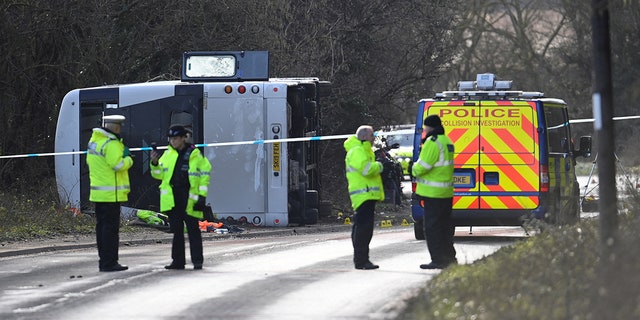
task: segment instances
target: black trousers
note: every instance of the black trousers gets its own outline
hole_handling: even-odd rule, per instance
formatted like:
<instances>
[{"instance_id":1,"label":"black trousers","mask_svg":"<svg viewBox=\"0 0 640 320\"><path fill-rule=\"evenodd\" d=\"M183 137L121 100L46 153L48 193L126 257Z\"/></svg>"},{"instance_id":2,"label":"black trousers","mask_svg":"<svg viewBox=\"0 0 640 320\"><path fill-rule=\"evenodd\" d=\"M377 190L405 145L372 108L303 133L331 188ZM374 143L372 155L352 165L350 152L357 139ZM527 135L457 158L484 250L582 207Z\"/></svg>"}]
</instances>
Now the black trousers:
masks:
<instances>
[{"instance_id":1,"label":"black trousers","mask_svg":"<svg viewBox=\"0 0 640 320\"><path fill-rule=\"evenodd\" d=\"M374 226L374 213L376 200L368 200L356 209L354 220L352 227L352 242L354 249L354 262L356 266L362 265L369 262L369 245L372 238Z\"/></svg>"},{"instance_id":2,"label":"black trousers","mask_svg":"<svg viewBox=\"0 0 640 320\"><path fill-rule=\"evenodd\" d=\"M202 265L204 260L203 255L203 250L202 237L197 218L190 216L186 213L186 199L178 200L176 197L176 206L170 211L168 213L170 228L173 235L171 257L173 261L172 264L184 266L186 264L185 251L185 245L184 230L186 226L188 235L191 260L194 265Z\"/></svg>"},{"instance_id":3,"label":"black trousers","mask_svg":"<svg viewBox=\"0 0 640 320\"><path fill-rule=\"evenodd\" d=\"M119 235L120 217L120 203L95 202L96 221L96 236L99 259L99 268L110 268L118 264Z\"/></svg>"},{"instance_id":4,"label":"black trousers","mask_svg":"<svg viewBox=\"0 0 640 320\"><path fill-rule=\"evenodd\" d=\"M455 231L455 227L452 221L452 198L435 198L423 197L424 203L424 229L427 246L433 262L446 265L456 261L456 252L454 248L453 241Z\"/></svg>"}]
</instances>

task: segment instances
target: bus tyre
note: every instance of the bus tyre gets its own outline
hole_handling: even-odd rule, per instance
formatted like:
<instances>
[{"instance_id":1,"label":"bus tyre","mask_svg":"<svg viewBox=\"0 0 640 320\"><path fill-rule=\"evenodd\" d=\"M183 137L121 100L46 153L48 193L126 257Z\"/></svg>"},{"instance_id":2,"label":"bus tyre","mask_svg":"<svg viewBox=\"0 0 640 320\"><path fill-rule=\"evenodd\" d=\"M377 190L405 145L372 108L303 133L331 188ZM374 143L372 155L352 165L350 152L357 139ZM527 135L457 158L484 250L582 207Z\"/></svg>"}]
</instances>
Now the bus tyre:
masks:
<instances>
[{"instance_id":1,"label":"bus tyre","mask_svg":"<svg viewBox=\"0 0 640 320\"><path fill-rule=\"evenodd\" d=\"M416 240L425 240L425 237L423 224L423 220L418 220L414 222L414 235Z\"/></svg>"},{"instance_id":2,"label":"bus tyre","mask_svg":"<svg viewBox=\"0 0 640 320\"><path fill-rule=\"evenodd\" d=\"M332 202L330 201L325 200L321 200L318 207L319 215L322 217L327 217L331 215L332 211Z\"/></svg>"},{"instance_id":3,"label":"bus tyre","mask_svg":"<svg viewBox=\"0 0 640 320\"><path fill-rule=\"evenodd\" d=\"M306 208L305 211L304 223L310 225L317 224L319 219L319 215L318 210L317 208Z\"/></svg>"},{"instance_id":4,"label":"bus tyre","mask_svg":"<svg viewBox=\"0 0 640 320\"><path fill-rule=\"evenodd\" d=\"M306 208L318 208L319 206L319 198L318 191L316 190L307 190L305 194L305 204Z\"/></svg>"}]
</instances>

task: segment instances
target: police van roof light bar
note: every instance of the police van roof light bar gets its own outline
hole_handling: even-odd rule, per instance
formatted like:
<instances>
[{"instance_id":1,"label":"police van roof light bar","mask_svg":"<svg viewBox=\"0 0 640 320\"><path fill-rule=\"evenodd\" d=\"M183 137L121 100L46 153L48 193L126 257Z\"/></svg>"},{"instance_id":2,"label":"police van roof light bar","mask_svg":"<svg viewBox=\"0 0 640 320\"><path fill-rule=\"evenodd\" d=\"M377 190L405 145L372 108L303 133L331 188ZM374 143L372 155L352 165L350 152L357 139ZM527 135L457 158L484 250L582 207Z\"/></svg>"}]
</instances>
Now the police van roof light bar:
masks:
<instances>
[{"instance_id":1,"label":"police van roof light bar","mask_svg":"<svg viewBox=\"0 0 640 320\"><path fill-rule=\"evenodd\" d=\"M486 99L490 98L495 99L501 99L499 98L509 99L507 98L515 99L519 98L524 99L543 98L544 94L540 92L533 92L511 91L445 91L440 93L436 93L435 98L438 99L469 99L473 98L482 99Z\"/></svg>"},{"instance_id":2,"label":"police van roof light bar","mask_svg":"<svg viewBox=\"0 0 640 320\"><path fill-rule=\"evenodd\" d=\"M496 80L495 74L488 73L483 74L478 74L476 80L477 81L458 81L458 91L472 91L476 90L481 91L491 91L489 90L504 91L512 89L512 80Z\"/></svg>"},{"instance_id":3,"label":"police van roof light bar","mask_svg":"<svg viewBox=\"0 0 640 320\"><path fill-rule=\"evenodd\" d=\"M510 90L512 87L512 81L510 80L501 80L499 81L495 81L495 90Z\"/></svg>"},{"instance_id":4,"label":"police van roof light bar","mask_svg":"<svg viewBox=\"0 0 640 320\"><path fill-rule=\"evenodd\" d=\"M475 82L473 81L459 81L458 84L458 89L461 91L468 91L475 90Z\"/></svg>"},{"instance_id":5,"label":"police van roof light bar","mask_svg":"<svg viewBox=\"0 0 640 320\"><path fill-rule=\"evenodd\" d=\"M494 89L495 81L495 75L490 73L486 73L482 74L478 74L476 78L476 85L478 90L489 90Z\"/></svg>"}]
</instances>

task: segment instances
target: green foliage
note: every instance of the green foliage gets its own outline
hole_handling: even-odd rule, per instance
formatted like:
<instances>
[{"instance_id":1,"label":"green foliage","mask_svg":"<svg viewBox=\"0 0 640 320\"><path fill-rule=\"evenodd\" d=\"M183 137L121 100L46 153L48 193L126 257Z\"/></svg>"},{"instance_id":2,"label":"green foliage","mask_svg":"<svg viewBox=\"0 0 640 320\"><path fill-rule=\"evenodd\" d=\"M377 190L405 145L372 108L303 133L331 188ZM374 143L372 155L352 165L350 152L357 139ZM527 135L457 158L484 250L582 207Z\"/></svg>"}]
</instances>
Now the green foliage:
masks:
<instances>
[{"instance_id":1,"label":"green foliage","mask_svg":"<svg viewBox=\"0 0 640 320\"><path fill-rule=\"evenodd\" d=\"M640 280L636 268L640 260L637 243L640 238L636 231L639 225L637 218L630 215L622 217L618 253L611 261L600 261L599 255L598 222L593 220L582 222L574 227L550 228L536 236L501 249L492 255L469 265L459 265L444 270L429 283L422 294L411 303L411 309L405 314L406 319L594 319L606 314L609 319L623 319L638 318L640 314L637 302L640 297ZM616 272L600 272L610 268Z\"/></svg>"},{"instance_id":2,"label":"green foliage","mask_svg":"<svg viewBox=\"0 0 640 320\"><path fill-rule=\"evenodd\" d=\"M95 225L95 221L91 217L84 215L75 216L73 212L59 206L58 201L52 198L57 198L57 194L45 193L38 193L34 192L22 195L8 194L0 191L0 241L6 241L27 239L68 234L80 234L93 232Z\"/></svg>"}]
</instances>

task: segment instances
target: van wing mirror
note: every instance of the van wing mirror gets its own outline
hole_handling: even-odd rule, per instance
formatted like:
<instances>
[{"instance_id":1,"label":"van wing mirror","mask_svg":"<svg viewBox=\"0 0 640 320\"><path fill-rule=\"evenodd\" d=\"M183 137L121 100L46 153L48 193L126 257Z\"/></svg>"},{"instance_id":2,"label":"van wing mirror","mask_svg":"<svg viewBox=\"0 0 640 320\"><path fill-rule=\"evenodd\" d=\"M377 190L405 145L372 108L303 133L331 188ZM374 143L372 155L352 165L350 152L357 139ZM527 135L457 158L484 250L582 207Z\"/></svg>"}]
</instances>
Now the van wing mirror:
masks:
<instances>
[{"instance_id":1,"label":"van wing mirror","mask_svg":"<svg viewBox=\"0 0 640 320\"><path fill-rule=\"evenodd\" d=\"M580 136L579 149L577 152L576 156L590 157L591 153L592 143L592 137L590 136L582 136L581 138Z\"/></svg>"}]
</instances>

